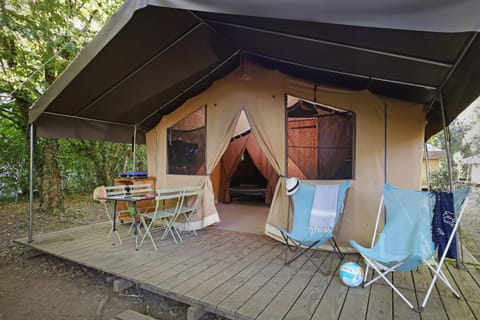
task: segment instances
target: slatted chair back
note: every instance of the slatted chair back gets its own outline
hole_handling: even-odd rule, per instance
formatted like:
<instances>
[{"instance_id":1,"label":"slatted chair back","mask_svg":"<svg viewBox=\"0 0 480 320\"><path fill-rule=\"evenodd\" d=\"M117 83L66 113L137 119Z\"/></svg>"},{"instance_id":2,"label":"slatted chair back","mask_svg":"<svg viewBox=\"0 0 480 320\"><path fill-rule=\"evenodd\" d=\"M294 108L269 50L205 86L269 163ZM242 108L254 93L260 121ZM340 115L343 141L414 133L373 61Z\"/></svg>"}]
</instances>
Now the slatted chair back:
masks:
<instances>
[{"instance_id":1,"label":"slatted chair back","mask_svg":"<svg viewBox=\"0 0 480 320\"><path fill-rule=\"evenodd\" d=\"M156 189L155 206L153 212L140 213L140 217L141 223L144 227L145 233L140 243L141 247L145 240L149 236L155 250L158 250L152 234L153 228L157 220L161 220L164 231L161 237L162 241L169 233L177 244L177 240L182 241L178 231L175 225L175 221L179 213L183 203L183 192L182 188L170 188L168 189Z\"/></svg>"},{"instance_id":2,"label":"slatted chair back","mask_svg":"<svg viewBox=\"0 0 480 320\"><path fill-rule=\"evenodd\" d=\"M185 187L183 189L183 196L184 198L182 207L180 208L179 215L184 215L185 219L185 227L186 231L193 233L194 235L198 235L197 234L191 223L191 215L197 212L203 193L203 184L197 186Z\"/></svg>"}]
</instances>

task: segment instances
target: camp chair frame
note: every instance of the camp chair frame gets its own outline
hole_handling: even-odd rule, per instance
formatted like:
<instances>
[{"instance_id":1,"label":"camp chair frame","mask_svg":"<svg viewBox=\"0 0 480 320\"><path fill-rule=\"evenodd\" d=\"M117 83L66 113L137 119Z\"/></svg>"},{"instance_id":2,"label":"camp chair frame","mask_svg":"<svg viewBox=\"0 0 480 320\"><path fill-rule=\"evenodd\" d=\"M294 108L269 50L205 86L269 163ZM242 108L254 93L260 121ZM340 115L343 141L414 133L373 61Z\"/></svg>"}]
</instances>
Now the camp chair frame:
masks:
<instances>
[{"instance_id":1,"label":"camp chair frame","mask_svg":"<svg viewBox=\"0 0 480 320\"><path fill-rule=\"evenodd\" d=\"M145 233L142 237L139 247L141 247L147 236L149 237L154 247L155 251L158 251L155 241L151 233L153 229L155 221L161 219L164 230L160 239L165 239L168 234L172 235L173 240L177 243L182 241L178 230L175 225L175 221L178 216L184 200L183 190L179 188L171 188L169 189L158 189L155 196L156 203L154 211L139 214L141 223L145 229ZM170 208L166 208L166 201L174 201L175 205ZM147 224L147 218L149 221Z\"/></svg>"},{"instance_id":2,"label":"camp chair frame","mask_svg":"<svg viewBox=\"0 0 480 320\"><path fill-rule=\"evenodd\" d=\"M441 279L444 284L448 287L456 298L460 299L461 297L459 293L455 290L441 269L445 260L449 248L454 238L456 232L460 224L464 212L465 206L463 205L468 197L469 192L461 191L457 196L462 197L455 209L456 213L460 209L460 213L456 215L456 222L449 238L444 252L439 262L437 263L434 258L435 250L432 256L422 259L420 265L424 264L432 271L434 275L428 289L420 308L417 309L391 281L387 277L388 274L397 271L397 269L407 263L410 257L407 257L403 260L391 266L386 266L368 256L358 249L360 246L353 241L350 242L357 250L365 261L366 265L363 287L367 287L374 283L381 278L388 284L409 307L416 312L422 312L425 308L437 279ZM382 195L378 209L374 232L370 248L374 247L377 238L380 218L384 204L384 195L382 191ZM378 275L367 281L369 268L375 270Z\"/></svg>"},{"instance_id":3,"label":"camp chair frame","mask_svg":"<svg viewBox=\"0 0 480 320\"><path fill-rule=\"evenodd\" d=\"M182 188L184 198L181 207L180 205L178 216L184 215L185 219L185 228L187 232L192 233L196 236L198 236L197 232L192 227L190 218L192 214L194 214L198 209L199 204L202 197L203 189L203 184L198 186L186 187ZM188 203L189 198L194 197L191 207Z\"/></svg>"},{"instance_id":4,"label":"camp chair frame","mask_svg":"<svg viewBox=\"0 0 480 320\"><path fill-rule=\"evenodd\" d=\"M102 200L104 207L106 215L111 225L111 227L106 239L109 240L113 232L116 236L121 245L122 244L123 244L122 240L118 232L118 230L114 229L114 220L115 210L111 214L108 207L108 203L106 200ZM103 187L105 190L105 197L107 198L113 196L124 196L128 193L127 192L124 185L120 185L122 186L109 186ZM120 212L117 212L117 216ZM96 199L97 201L100 199Z\"/></svg>"},{"instance_id":5,"label":"camp chair frame","mask_svg":"<svg viewBox=\"0 0 480 320\"><path fill-rule=\"evenodd\" d=\"M338 206L338 198L337 201L336 216L333 230L329 233L325 233L320 237L318 239L306 241L294 237L288 232L282 228L278 227L279 230L284 240L285 246L284 264L287 265L291 263L301 256L303 256L315 266L318 271L324 275L329 275L330 269L326 272L322 270L320 265L315 262L308 253L309 250L327 242L331 245L333 252L342 260L344 256L337 243L335 237L335 232L345 210L346 201L351 183L351 181L346 181L343 183L339 184L339 192L341 192L341 186L345 188L339 196L343 196ZM289 252L294 254L291 258L287 257ZM292 200L290 195L289 197L289 209ZM295 224L295 217L294 222Z\"/></svg>"},{"instance_id":6,"label":"camp chair frame","mask_svg":"<svg viewBox=\"0 0 480 320\"><path fill-rule=\"evenodd\" d=\"M284 264L287 265L294 261L302 255L316 267L316 269L324 275L329 275L330 271L326 272L321 269L321 266L316 263L307 252L316 246L325 242L325 236L314 242L310 245L306 247L301 243L290 237L283 232L281 232L286 245L284 260ZM327 240L330 244L335 254L342 260L344 259L344 255L341 251L334 237L331 237ZM288 258L288 252L297 253L292 257Z\"/></svg>"},{"instance_id":7,"label":"camp chair frame","mask_svg":"<svg viewBox=\"0 0 480 320\"><path fill-rule=\"evenodd\" d=\"M143 195L153 192L150 184L146 183L146 184L119 185L111 186L103 186L98 188L104 188L104 197L95 198L95 200L100 201L103 203L106 215L112 227L109 232L107 236L107 241L111 236L114 232L120 244L123 244L122 240L119 234L117 229L114 230L114 215L116 220L120 220L118 218L121 213L127 213L132 214L131 207L126 210L118 210L114 207L111 213L108 207L107 200L110 197L123 196L132 195L130 196ZM132 223L127 233L128 236L133 229L135 223ZM142 234L140 230L137 225L137 232ZM116 206L116 202L114 201L114 206ZM135 212L132 213L135 215Z\"/></svg>"},{"instance_id":8,"label":"camp chair frame","mask_svg":"<svg viewBox=\"0 0 480 320\"><path fill-rule=\"evenodd\" d=\"M453 289L448 280L441 269L444 263L446 256L451 245L453 241L455 235L459 227L466 207L465 204L471 192L470 188L463 189L457 190L458 199L455 199L455 190L454 193L455 212L461 211L457 215L455 224L450 237L447 242L446 247L438 263L436 263L434 259L432 259L434 263L435 267L434 269L430 264L427 264L434 274L431 282L421 306L419 312L423 311L427 304L433 288L437 279L440 278L449 288L456 297L460 300L460 296L457 291Z\"/></svg>"}]
</instances>

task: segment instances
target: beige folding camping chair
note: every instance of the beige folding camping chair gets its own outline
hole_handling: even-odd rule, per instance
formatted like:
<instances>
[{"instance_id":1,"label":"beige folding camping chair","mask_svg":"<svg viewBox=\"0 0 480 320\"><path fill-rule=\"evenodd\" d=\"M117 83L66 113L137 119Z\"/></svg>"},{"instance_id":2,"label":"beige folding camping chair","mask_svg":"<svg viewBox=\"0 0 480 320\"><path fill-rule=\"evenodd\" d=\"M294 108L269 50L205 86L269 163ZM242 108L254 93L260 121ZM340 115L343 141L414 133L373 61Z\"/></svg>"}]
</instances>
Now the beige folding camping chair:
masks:
<instances>
[{"instance_id":1,"label":"beige folding camping chair","mask_svg":"<svg viewBox=\"0 0 480 320\"><path fill-rule=\"evenodd\" d=\"M140 248L148 235L156 251L158 251L152 232L155 228L155 224L159 219L162 225L158 227L163 229L164 231L160 239L165 239L168 234L172 235L173 240L177 243L177 237L181 242L181 238L178 230L175 225L175 221L179 214L180 209L182 206L184 197L182 188L173 188L169 189L158 189L155 198L156 202L155 207L153 212L149 212L139 213L140 220L145 230L145 232L139 246Z\"/></svg>"}]
</instances>

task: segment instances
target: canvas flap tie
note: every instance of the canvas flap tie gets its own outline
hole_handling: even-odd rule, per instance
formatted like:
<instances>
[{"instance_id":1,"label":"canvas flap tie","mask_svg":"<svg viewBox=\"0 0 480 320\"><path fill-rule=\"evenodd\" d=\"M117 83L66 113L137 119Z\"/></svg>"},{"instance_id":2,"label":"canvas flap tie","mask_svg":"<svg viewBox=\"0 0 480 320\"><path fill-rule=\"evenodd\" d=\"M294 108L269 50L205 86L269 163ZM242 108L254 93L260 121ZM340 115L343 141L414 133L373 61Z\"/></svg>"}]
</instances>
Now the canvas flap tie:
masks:
<instances>
[{"instance_id":1,"label":"canvas flap tie","mask_svg":"<svg viewBox=\"0 0 480 320\"><path fill-rule=\"evenodd\" d=\"M312 209L310 217L310 230L314 232L328 232L332 230L334 226L335 222L336 214L337 200L339 185L335 184L333 185L316 185L315 190L313 201Z\"/></svg>"}]
</instances>

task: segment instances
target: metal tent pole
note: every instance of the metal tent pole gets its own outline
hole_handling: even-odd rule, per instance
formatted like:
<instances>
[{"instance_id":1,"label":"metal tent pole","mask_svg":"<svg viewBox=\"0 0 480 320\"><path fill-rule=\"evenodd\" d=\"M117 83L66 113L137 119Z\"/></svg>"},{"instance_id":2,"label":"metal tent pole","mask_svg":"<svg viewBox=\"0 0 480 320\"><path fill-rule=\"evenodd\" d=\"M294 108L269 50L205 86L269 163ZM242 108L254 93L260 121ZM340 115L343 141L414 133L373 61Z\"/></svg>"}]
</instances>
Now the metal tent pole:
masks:
<instances>
[{"instance_id":1,"label":"metal tent pole","mask_svg":"<svg viewBox=\"0 0 480 320\"><path fill-rule=\"evenodd\" d=\"M453 163L453 159L451 151L451 138L449 129L446 123L446 113L445 109L442 95L440 94L439 99L441 110L443 125L444 137L446 145L447 159L450 192L454 191ZM456 268L460 268L461 265L463 265L463 252L461 236L461 229L458 225L458 237L456 243L458 248L460 248L460 260L458 254L456 260Z\"/></svg>"},{"instance_id":2,"label":"metal tent pole","mask_svg":"<svg viewBox=\"0 0 480 320\"><path fill-rule=\"evenodd\" d=\"M427 191L430 191L431 179L430 172L429 159L428 150L428 146L426 142L424 144L425 163L426 177Z\"/></svg>"},{"instance_id":3,"label":"metal tent pole","mask_svg":"<svg viewBox=\"0 0 480 320\"><path fill-rule=\"evenodd\" d=\"M34 169L33 171L34 165L34 149L36 137L35 126L33 123L30 126L30 151L29 174L29 224L28 241L29 243L33 241L33 179Z\"/></svg>"},{"instance_id":4,"label":"metal tent pole","mask_svg":"<svg viewBox=\"0 0 480 320\"><path fill-rule=\"evenodd\" d=\"M137 129L137 125L135 125L134 128L133 142L132 149L132 154L133 152L132 159L133 163L132 164L132 175L134 174L136 165L136 143Z\"/></svg>"},{"instance_id":5,"label":"metal tent pole","mask_svg":"<svg viewBox=\"0 0 480 320\"><path fill-rule=\"evenodd\" d=\"M446 123L446 111L444 107L443 98L440 94L439 99L441 110L443 126L444 136L446 146L447 158L449 181L450 192L454 191L453 174L452 154L451 151L451 143L450 132L448 127Z\"/></svg>"}]
</instances>

